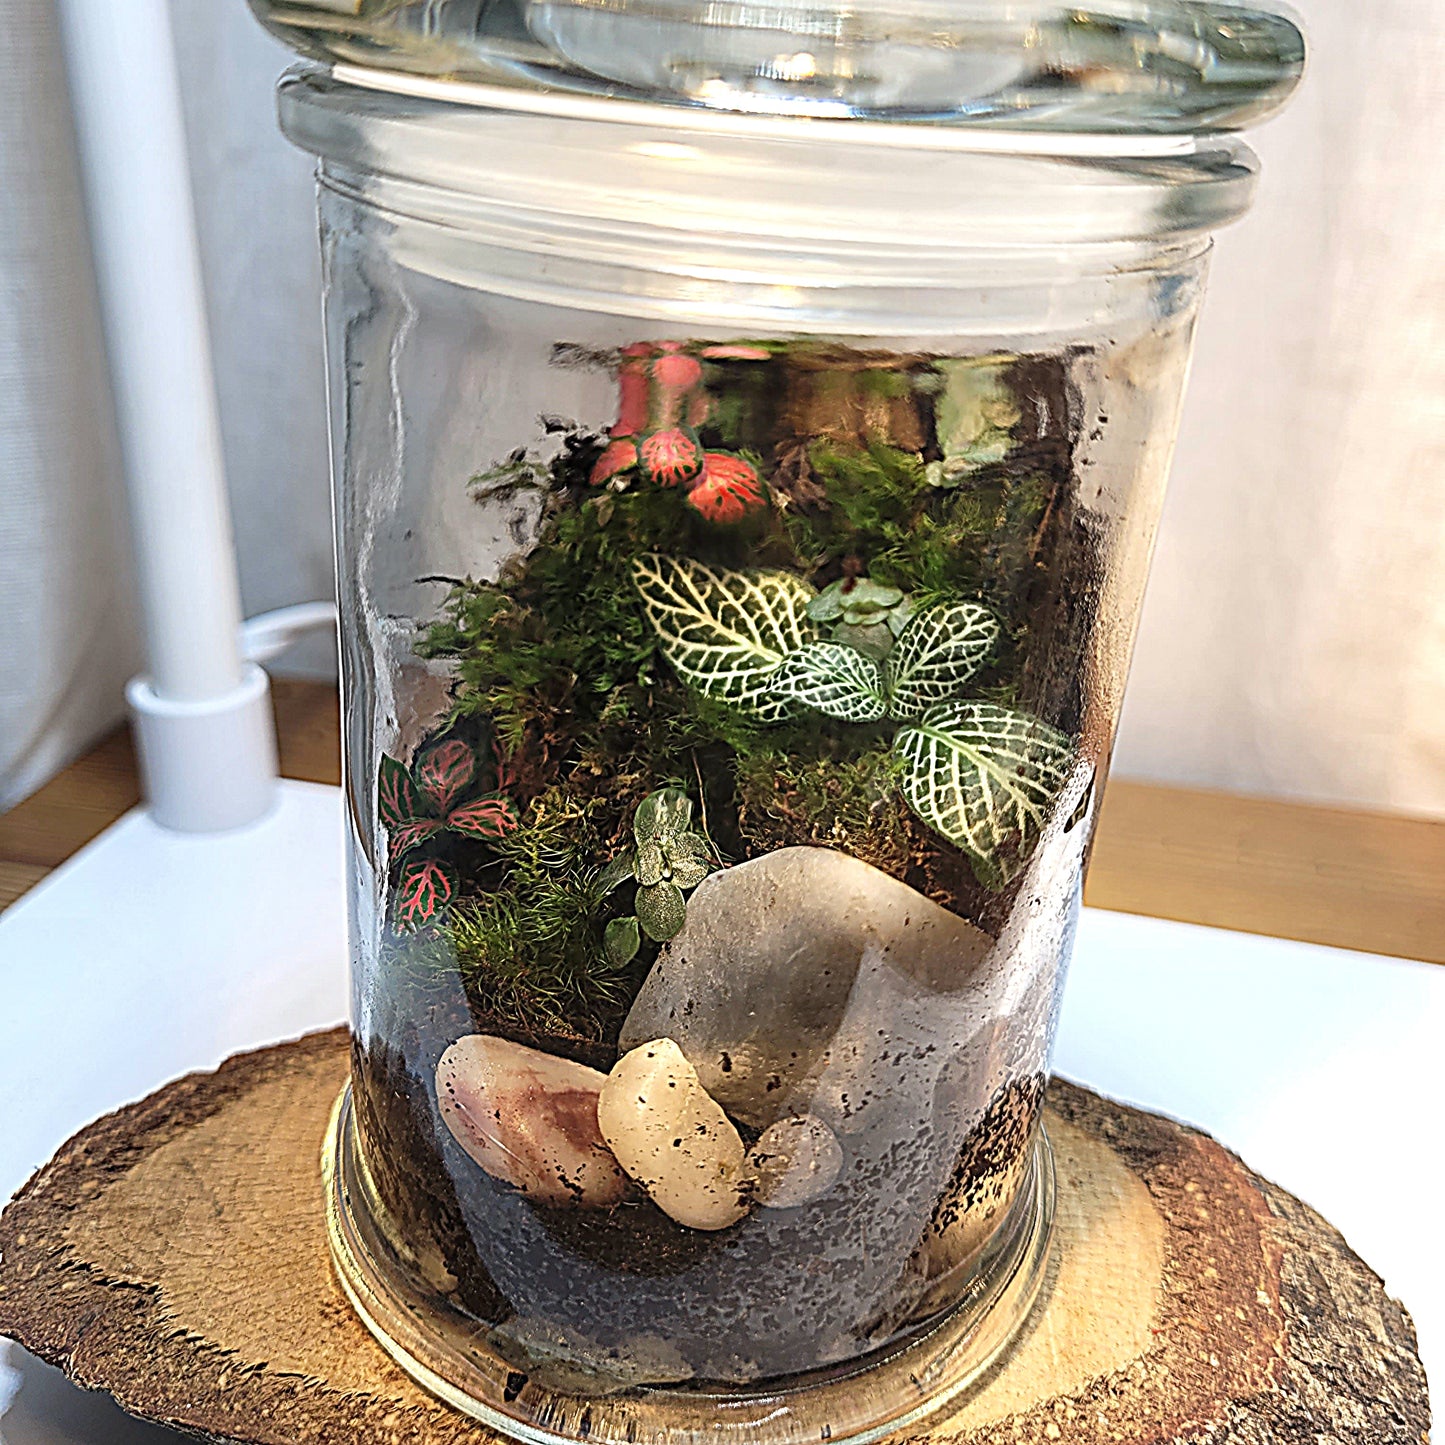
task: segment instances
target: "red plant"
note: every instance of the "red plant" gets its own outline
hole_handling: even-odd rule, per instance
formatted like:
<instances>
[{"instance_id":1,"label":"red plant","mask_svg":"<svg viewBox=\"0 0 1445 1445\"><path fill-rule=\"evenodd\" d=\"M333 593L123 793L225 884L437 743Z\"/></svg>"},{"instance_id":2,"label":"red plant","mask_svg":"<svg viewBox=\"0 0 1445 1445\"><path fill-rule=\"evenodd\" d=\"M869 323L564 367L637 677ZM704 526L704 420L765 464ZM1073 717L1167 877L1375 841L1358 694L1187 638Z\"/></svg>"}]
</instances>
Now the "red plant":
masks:
<instances>
[{"instance_id":1,"label":"red plant","mask_svg":"<svg viewBox=\"0 0 1445 1445\"><path fill-rule=\"evenodd\" d=\"M481 842L496 842L518 825L517 806L507 797L494 791L460 802L477 778L477 759L472 749L460 739L451 739L423 752L410 771L398 760L384 754L380 761L378 783L378 817L388 833L388 866L394 866L422 842L447 832ZM408 862L401 870L394 901L394 916L401 927L414 928L433 921L454 895L459 882L454 869L439 859L427 858Z\"/></svg>"},{"instance_id":2,"label":"red plant","mask_svg":"<svg viewBox=\"0 0 1445 1445\"><path fill-rule=\"evenodd\" d=\"M722 359L757 361L767 361L772 354L764 347L741 344L715 344L702 347L699 354L706 359Z\"/></svg>"},{"instance_id":3,"label":"red plant","mask_svg":"<svg viewBox=\"0 0 1445 1445\"><path fill-rule=\"evenodd\" d=\"M613 437L633 437L647 429L650 406L650 384L645 363L640 360L624 361L619 378L619 416L610 433Z\"/></svg>"},{"instance_id":4,"label":"red plant","mask_svg":"<svg viewBox=\"0 0 1445 1445\"><path fill-rule=\"evenodd\" d=\"M633 343L623 348L619 379L619 416L609 432L610 440L591 470L590 484L600 486L637 467L653 485L685 488L687 503L708 520L721 524L734 523L767 501L767 492L755 469L743 459L723 452L703 452L694 432L707 421L712 404L704 385L704 371L699 357L720 360L767 360L770 354L765 348L740 344L697 346L675 341Z\"/></svg>"},{"instance_id":5,"label":"red plant","mask_svg":"<svg viewBox=\"0 0 1445 1445\"><path fill-rule=\"evenodd\" d=\"M700 478L687 494L686 502L710 521L719 524L731 524L741 520L751 511L766 504L767 496L766 490L755 469L743 458L720 452L706 452Z\"/></svg>"},{"instance_id":6,"label":"red plant","mask_svg":"<svg viewBox=\"0 0 1445 1445\"><path fill-rule=\"evenodd\" d=\"M659 485L671 487L690 481L700 473L703 461L703 452L696 440L678 427L663 431L655 432L643 440L640 450L644 471L651 481Z\"/></svg>"},{"instance_id":7,"label":"red plant","mask_svg":"<svg viewBox=\"0 0 1445 1445\"><path fill-rule=\"evenodd\" d=\"M652 364L652 377L660 389L673 395L679 395L692 389L702 382L702 365L693 357L678 353L667 353L657 358Z\"/></svg>"},{"instance_id":8,"label":"red plant","mask_svg":"<svg viewBox=\"0 0 1445 1445\"><path fill-rule=\"evenodd\" d=\"M595 464L589 478L591 485L603 485L614 477L636 466L639 460L638 449L635 442L629 438L614 440L608 444Z\"/></svg>"}]
</instances>

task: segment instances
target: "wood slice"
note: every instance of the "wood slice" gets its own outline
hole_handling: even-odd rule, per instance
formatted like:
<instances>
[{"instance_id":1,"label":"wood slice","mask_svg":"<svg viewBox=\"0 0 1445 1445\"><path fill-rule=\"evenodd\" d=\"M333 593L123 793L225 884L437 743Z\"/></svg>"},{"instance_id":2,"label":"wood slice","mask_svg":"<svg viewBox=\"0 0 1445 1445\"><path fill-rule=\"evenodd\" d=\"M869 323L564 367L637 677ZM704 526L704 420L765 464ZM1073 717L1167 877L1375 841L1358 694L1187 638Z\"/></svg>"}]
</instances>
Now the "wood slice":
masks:
<instances>
[{"instance_id":1,"label":"wood slice","mask_svg":"<svg viewBox=\"0 0 1445 1445\"><path fill-rule=\"evenodd\" d=\"M365 1333L330 1276L317 1157L330 1108L348 1067L347 1035L339 1030L233 1058L213 1074L192 1075L94 1124L66 1144L0 1215L0 1329L86 1387L107 1391L132 1413L216 1441L428 1445L496 1438L415 1387ZM1046 1295L1022 1339L963 1405L910 1433L909 1442L1001 1445L1005 1442L1237 1443L1425 1442L1430 1414L1410 1319L1327 1222L1201 1133L1056 1081L1046 1114L1059 1172L1059 1212Z\"/></svg>"}]
</instances>

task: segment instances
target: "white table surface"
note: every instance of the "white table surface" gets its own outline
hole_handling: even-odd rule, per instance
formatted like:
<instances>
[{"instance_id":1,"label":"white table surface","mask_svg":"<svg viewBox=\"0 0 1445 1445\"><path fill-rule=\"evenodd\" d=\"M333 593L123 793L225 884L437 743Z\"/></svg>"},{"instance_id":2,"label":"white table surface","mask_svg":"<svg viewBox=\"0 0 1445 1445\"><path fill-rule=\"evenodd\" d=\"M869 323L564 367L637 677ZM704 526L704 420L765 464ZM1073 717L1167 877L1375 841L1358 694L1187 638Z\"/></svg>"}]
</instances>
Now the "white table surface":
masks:
<instances>
[{"instance_id":1,"label":"white table surface","mask_svg":"<svg viewBox=\"0 0 1445 1445\"><path fill-rule=\"evenodd\" d=\"M1056 1071L1107 1094L1196 1123L1327 1216L1413 1313L1427 1370L1445 1379L1445 1254L1439 1219L1445 1134L1445 968L1118 914L1084 911L1056 1050ZM340 795L336 789L288 782L275 815L245 831L201 840L166 834L140 813L129 815L0 917L0 1199L7 1198L76 1128L189 1070L213 1067L229 1054L339 1022L346 1012ZM0 1445L160 1445L183 1437L129 1420L104 1399L82 1393L17 1347L0 1345Z\"/></svg>"}]
</instances>

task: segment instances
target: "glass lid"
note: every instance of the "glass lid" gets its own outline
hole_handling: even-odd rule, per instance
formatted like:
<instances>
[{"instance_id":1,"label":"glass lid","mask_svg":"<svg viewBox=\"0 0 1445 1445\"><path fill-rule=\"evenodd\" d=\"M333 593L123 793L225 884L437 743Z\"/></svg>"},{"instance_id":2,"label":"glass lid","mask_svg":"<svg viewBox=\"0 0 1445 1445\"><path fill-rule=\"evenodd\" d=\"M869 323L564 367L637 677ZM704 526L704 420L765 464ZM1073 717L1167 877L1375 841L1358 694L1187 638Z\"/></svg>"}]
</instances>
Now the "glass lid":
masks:
<instances>
[{"instance_id":1,"label":"glass lid","mask_svg":"<svg viewBox=\"0 0 1445 1445\"><path fill-rule=\"evenodd\" d=\"M266 26L305 56L386 74L478 83L521 91L602 96L716 111L849 118L1054 132L1162 135L1238 129L1276 111L1289 96L1304 69L1302 32L1286 7L1272 2L1238 4L1215 0L907 0L629 0L249 0Z\"/></svg>"}]
</instances>

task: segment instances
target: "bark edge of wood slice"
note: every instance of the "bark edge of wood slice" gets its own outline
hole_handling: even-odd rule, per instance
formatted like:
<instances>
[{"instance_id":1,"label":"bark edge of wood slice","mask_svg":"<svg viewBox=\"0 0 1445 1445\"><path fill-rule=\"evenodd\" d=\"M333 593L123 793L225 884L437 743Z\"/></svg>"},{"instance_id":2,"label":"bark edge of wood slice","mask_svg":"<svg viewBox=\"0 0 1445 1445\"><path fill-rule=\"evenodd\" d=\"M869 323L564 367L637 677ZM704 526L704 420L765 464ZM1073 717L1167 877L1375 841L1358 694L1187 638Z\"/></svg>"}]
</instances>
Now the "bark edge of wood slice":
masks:
<instances>
[{"instance_id":1,"label":"bark edge of wood slice","mask_svg":"<svg viewBox=\"0 0 1445 1445\"><path fill-rule=\"evenodd\" d=\"M440 1445L497 1438L425 1394L390 1361L356 1319L330 1274L319 1173L320 1140L350 1057L343 1029L236 1056L212 1073L190 1075L84 1129L30 1180L0 1216L0 1330L87 1388L107 1391L129 1412L210 1440L265 1445L296 1441L378 1445ZM1046 1111L1060 1179L1055 1245L1045 1296L1023 1335L978 1391L909 1435L909 1441L985 1445L1019 1442L1251 1445L1427 1441L1428 1393L1409 1317L1325 1220L1199 1132L1055 1080Z\"/></svg>"}]
</instances>

